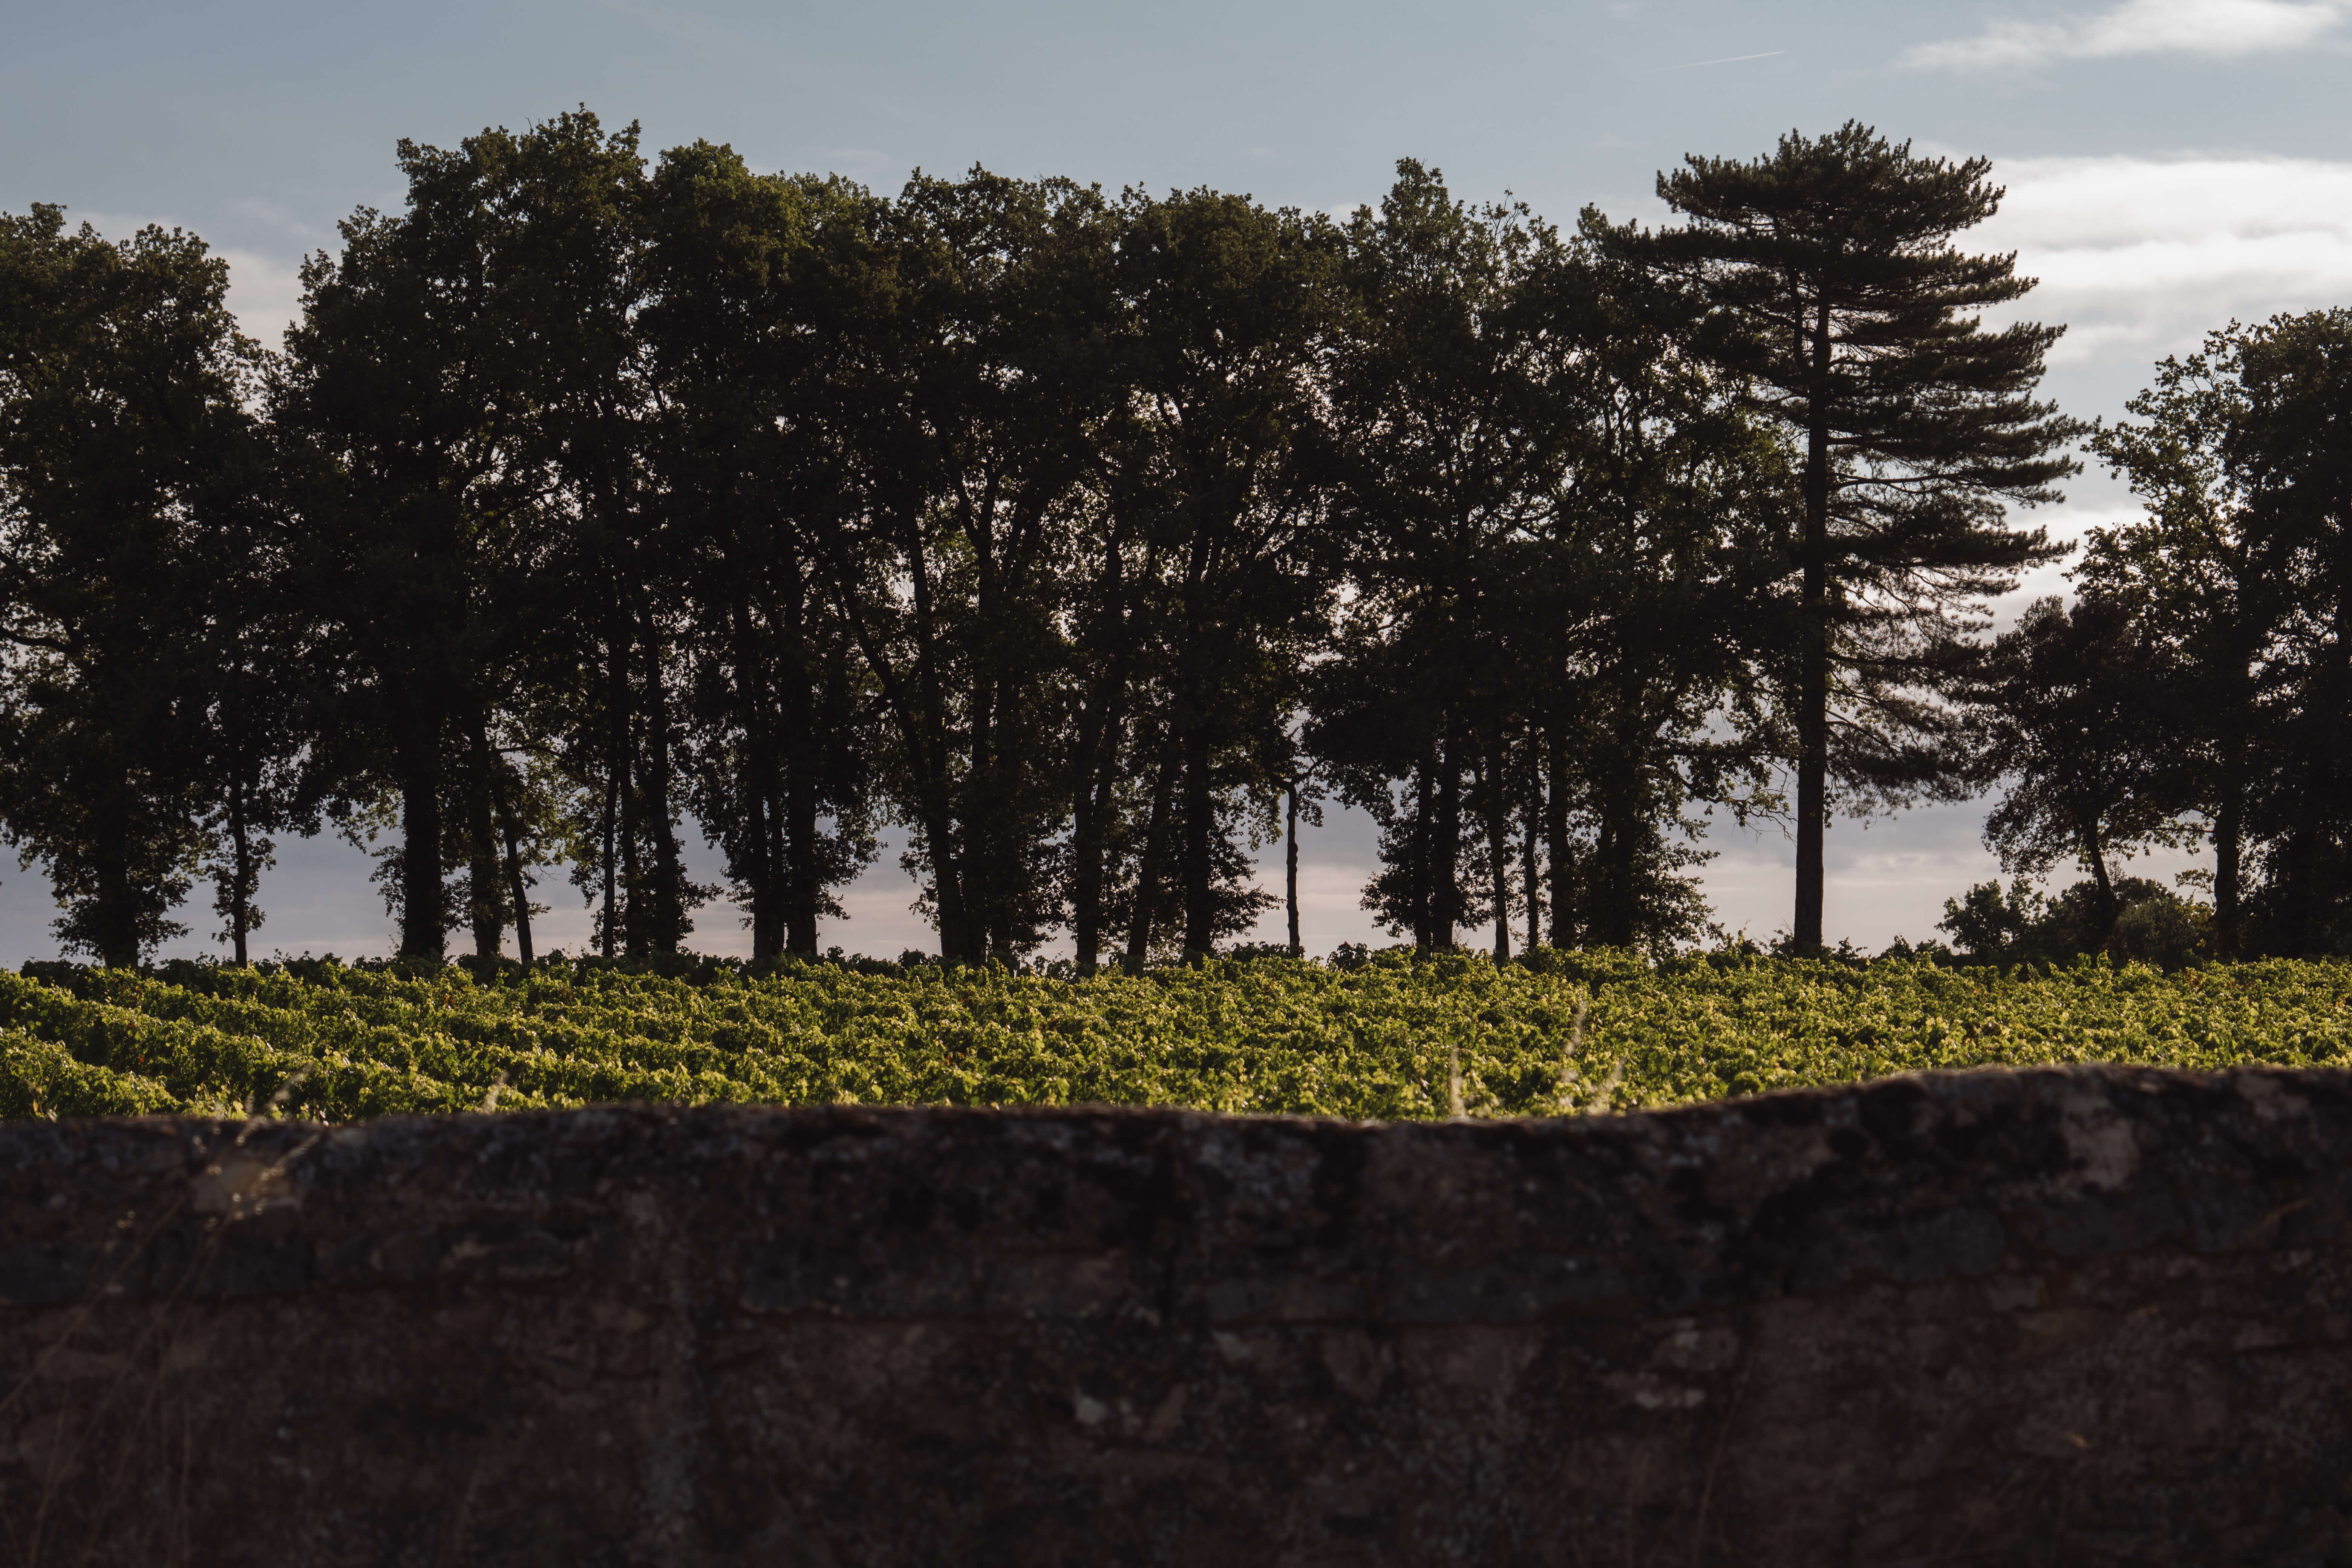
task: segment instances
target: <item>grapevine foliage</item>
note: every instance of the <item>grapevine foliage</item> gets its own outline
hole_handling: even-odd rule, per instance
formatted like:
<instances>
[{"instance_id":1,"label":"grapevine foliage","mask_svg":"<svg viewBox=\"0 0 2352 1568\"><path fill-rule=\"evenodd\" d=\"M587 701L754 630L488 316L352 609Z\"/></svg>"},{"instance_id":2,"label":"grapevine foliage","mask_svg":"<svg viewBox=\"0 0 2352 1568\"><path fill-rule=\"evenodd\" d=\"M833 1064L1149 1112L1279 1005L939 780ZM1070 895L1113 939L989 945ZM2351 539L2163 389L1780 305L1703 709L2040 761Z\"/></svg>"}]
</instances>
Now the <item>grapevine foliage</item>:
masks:
<instances>
[{"instance_id":1,"label":"grapevine foliage","mask_svg":"<svg viewBox=\"0 0 2352 1568\"><path fill-rule=\"evenodd\" d=\"M336 1121L388 1113L567 1107L603 1102L1026 1106L1099 1103L1383 1119L1470 1115L1542 1115L1642 1108L1934 1068L2111 1060L2192 1068L2352 1062L2352 963L2274 961L2164 973L2149 968L1951 969L1900 960L1859 965L1743 957L1647 962L1628 953L1541 953L1501 968L1478 956L1381 954L1359 970L1267 958L1075 982L971 969L866 973L838 965L800 965L752 979L719 968L689 979L562 966L478 983L457 968L425 976L326 963L294 973L179 964L163 974L44 963L0 979L0 1117L176 1112L285 1115Z\"/></svg>"}]
</instances>

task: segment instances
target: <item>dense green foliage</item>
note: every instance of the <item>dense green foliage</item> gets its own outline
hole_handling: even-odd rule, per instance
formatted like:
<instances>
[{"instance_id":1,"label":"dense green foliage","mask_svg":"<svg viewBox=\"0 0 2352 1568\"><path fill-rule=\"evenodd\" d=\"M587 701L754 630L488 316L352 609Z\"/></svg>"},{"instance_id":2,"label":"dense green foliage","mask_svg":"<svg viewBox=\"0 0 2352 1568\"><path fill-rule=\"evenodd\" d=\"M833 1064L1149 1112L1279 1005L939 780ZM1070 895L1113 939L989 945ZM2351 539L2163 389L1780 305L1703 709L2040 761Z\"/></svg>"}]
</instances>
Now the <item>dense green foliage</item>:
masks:
<instances>
[{"instance_id":1,"label":"dense green foliage","mask_svg":"<svg viewBox=\"0 0 2352 1568\"><path fill-rule=\"evenodd\" d=\"M131 967L186 929L173 911L205 880L240 963L278 839L331 826L373 849L403 955L437 962L467 927L478 961L533 960L534 888L564 875L592 908L603 958L674 958L714 899L741 906L755 962L807 959L891 825L945 962L1022 964L1066 939L1079 973L1228 952L1278 900L1252 876L1257 853L1338 801L1381 829L1362 908L1419 951L1691 947L1715 932L1693 868L1709 813L1788 819L1798 866L1788 951L1820 953L1829 816L2000 791L1984 831L2011 879L2087 872L2081 892L1971 889L1942 926L1975 959L2203 959L2352 953L2352 310L2319 310L2215 332L2086 443L2144 502L2145 517L2089 534L2074 584L1990 638L1998 598L2063 553L2020 510L2057 500L2081 426L2036 396L2057 326L1983 323L2032 284L1962 241L2002 200L1984 158L1923 157L1854 122L1749 161L1693 156L1657 184L1675 223L1648 231L1589 209L1565 232L1517 203L1470 205L1410 158L1381 201L1339 221L1206 189L1108 194L1065 179L916 176L894 197L833 177L763 174L707 142L647 153L584 110L440 148L402 142L398 209L359 208L304 268L300 317L274 352L236 333L224 261L179 231L110 241L45 204L0 226L0 831L52 884L61 950ZM2200 899L2126 897L2137 855L2210 843ZM687 833L724 854L719 882L688 876Z\"/></svg>"},{"instance_id":2,"label":"dense green foliage","mask_svg":"<svg viewBox=\"0 0 2352 1568\"><path fill-rule=\"evenodd\" d=\"M572 1106L605 1101L1013 1105L1108 1103L1391 1119L1444 1116L1454 1085L1467 1115L1540 1115L1633 1109L1926 1069L2102 1059L2207 1069L2250 1062L2297 1066L2352 1060L2352 964L2278 961L2165 973L2140 965L1956 969L1896 959L1861 964L1717 955L1651 963L1625 952L1544 952L1507 966L1473 955L1381 953L1354 970L1273 958L1070 981L980 969L793 963L754 979L717 963L675 977L559 963L478 983L460 968L428 973L318 963L254 970L179 963L151 973L41 963L0 979L0 1116L25 1117L181 1111L280 1114L341 1121L380 1113Z\"/></svg>"},{"instance_id":3,"label":"dense green foliage","mask_svg":"<svg viewBox=\"0 0 2352 1568\"><path fill-rule=\"evenodd\" d=\"M1383 832L1365 908L1419 949L1681 945L1708 930L1690 868L1704 811L1774 811L1775 766L1836 707L1839 778L1874 802L1972 786L1962 747L1919 748L1987 598L2049 552L1994 503L2044 499L2072 424L2030 398L2054 327L1979 331L1973 314L2032 286L1954 239L1997 207L1983 160L1920 159L1858 124L1748 164L1701 159L1660 189L1690 223L1650 243L1591 209L1566 232L1517 203L1470 205L1410 158L1385 197L1340 221L1210 189L1108 193L1065 179L916 175L893 197L835 177L760 174L721 145L648 150L584 110L442 147L400 142L401 202L356 210L303 268L300 316L274 351L235 333L223 262L185 234L112 243L49 205L0 222L0 827L51 875L63 950L131 967L184 929L170 913L206 877L240 962L278 838L330 826L373 848L403 955L437 960L468 929L476 958L532 960L533 889L562 874L592 906L603 957L675 955L714 898L743 906L755 960L807 957L890 823L947 961L1020 963L1066 936L1080 971L1221 951L1277 901L1251 877L1255 852L1326 798L1367 811ZM79 438L114 404L154 413L103 444ZM688 876L685 833L724 854L723 884ZM1795 308L1810 347L1780 353Z\"/></svg>"}]
</instances>

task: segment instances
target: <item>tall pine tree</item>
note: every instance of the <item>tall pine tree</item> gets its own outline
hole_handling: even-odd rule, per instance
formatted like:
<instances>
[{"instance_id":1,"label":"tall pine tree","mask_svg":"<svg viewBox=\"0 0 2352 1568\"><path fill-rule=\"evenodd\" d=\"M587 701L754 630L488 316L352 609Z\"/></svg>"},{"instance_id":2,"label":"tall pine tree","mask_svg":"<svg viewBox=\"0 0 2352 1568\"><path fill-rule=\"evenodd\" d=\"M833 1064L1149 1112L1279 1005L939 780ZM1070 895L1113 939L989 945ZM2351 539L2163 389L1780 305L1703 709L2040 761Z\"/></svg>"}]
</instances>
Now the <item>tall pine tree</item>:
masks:
<instances>
[{"instance_id":1,"label":"tall pine tree","mask_svg":"<svg viewBox=\"0 0 2352 1568\"><path fill-rule=\"evenodd\" d=\"M2032 396L2060 328L2024 323L1987 331L1979 314L2031 290L2011 257L1963 254L1952 237L1994 215L2003 193L1989 181L1990 160L1924 158L1852 121L1819 139L1790 132L1772 155L1749 162L1693 156L1657 181L1658 195L1688 221L1654 233L1622 232L1621 253L1690 280L1746 329L1731 359L1751 382L1756 407L1782 423L1802 448L1801 508L1789 545L1794 593L1780 679L1795 737L1798 868L1792 939L1801 952L1822 946L1824 840L1833 786L1865 803L1966 788L1950 721L1933 695L1950 682L1977 605L2013 585L2021 570L2057 556L2042 531L2010 528L2001 504L2056 501L2055 483L2078 467L2063 450L2083 427Z\"/></svg>"}]
</instances>

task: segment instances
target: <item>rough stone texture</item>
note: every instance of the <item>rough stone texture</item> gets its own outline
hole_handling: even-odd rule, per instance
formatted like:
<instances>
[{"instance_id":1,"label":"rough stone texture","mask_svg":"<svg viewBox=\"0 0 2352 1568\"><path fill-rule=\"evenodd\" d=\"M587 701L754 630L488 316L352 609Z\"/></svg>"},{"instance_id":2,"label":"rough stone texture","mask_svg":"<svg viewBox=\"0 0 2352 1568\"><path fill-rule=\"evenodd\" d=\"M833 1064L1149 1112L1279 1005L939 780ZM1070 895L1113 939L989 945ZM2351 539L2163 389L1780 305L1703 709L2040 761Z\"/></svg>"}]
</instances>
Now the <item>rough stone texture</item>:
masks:
<instances>
[{"instance_id":1,"label":"rough stone texture","mask_svg":"<svg viewBox=\"0 0 2352 1568\"><path fill-rule=\"evenodd\" d=\"M21 1564L897 1563L2352 1563L2352 1077L2080 1069L1928 1077L1612 1120L1393 1126L1124 1111L614 1110L317 1128L172 1121L6 1126L0 1133L0 1543Z\"/></svg>"}]
</instances>

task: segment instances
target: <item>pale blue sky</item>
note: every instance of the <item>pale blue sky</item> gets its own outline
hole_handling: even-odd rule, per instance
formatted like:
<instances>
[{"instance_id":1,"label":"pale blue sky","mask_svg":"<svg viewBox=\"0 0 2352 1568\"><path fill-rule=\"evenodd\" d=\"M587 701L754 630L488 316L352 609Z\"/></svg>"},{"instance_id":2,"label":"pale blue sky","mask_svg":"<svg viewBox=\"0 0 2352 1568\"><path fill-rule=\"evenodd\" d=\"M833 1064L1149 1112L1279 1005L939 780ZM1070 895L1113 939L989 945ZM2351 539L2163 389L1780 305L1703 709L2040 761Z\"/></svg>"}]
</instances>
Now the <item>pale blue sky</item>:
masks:
<instances>
[{"instance_id":1,"label":"pale blue sky","mask_svg":"<svg viewBox=\"0 0 2352 1568\"><path fill-rule=\"evenodd\" d=\"M2155 359L2223 321L2352 300L2352 4L2327 0L2124 0L2124 4L920 4L849 5L428 0L405 5L0 0L0 209L54 200L114 233L150 219L187 226L230 256L247 328L273 342L294 304L293 268L354 205L397 205L396 138L448 143L490 122L519 126L583 101L613 125L640 120L649 150L699 137L732 142L757 168L838 171L887 190L911 168L1066 174L1108 185L1211 185L1334 210L1377 197L1402 154L1438 164L1464 195L1517 194L1564 224L1588 201L1618 216L1655 216L1653 176L1686 152L1754 156L1791 126L1814 133L1855 117L1929 150L1992 155L2012 197L1982 244L2016 249L2044 285L2026 313L2074 325L2046 386L2074 413L2113 416ZM1982 808L1947 808L1832 830L1828 929L1866 944L1929 932L1945 896L1993 869L1976 839ZM260 946L383 952L390 931L356 850L328 841L287 847L262 895L273 913ZM1719 833L1709 886L1726 924L1764 934L1787 922L1789 847L1773 833ZM1366 824L1341 821L1306 840L1309 949L1367 935L1355 899L1370 851ZM887 854L823 940L877 953L932 943L905 907L913 890ZM48 897L39 876L0 866L0 963L50 952ZM2125 500L2095 474L2049 521L2068 531L2116 517ZM585 921L565 884L548 886L555 938L578 946ZM710 908L694 942L722 952L745 945L730 910Z\"/></svg>"}]
</instances>

